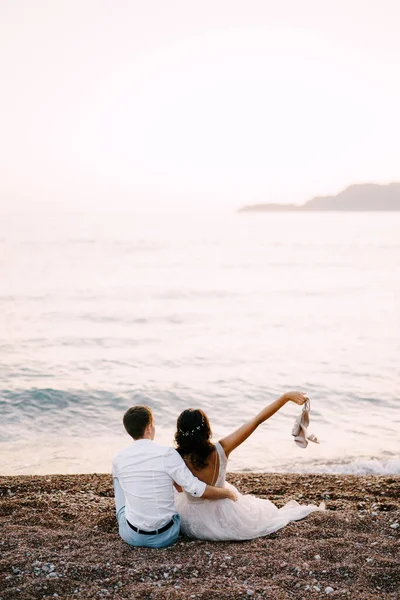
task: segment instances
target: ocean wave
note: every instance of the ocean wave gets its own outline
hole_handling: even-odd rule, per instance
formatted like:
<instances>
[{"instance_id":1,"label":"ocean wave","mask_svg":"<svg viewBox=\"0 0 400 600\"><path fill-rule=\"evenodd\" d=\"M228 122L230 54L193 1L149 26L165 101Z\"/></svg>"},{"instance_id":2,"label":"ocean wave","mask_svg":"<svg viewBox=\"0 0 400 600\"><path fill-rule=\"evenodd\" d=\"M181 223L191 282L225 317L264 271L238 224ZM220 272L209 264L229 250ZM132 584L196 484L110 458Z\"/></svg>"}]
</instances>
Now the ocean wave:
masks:
<instances>
[{"instance_id":1,"label":"ocean wave","mask_svg":"<svg viewBox=\"0 0 400 600\"><path fill-rule=\"evenodd\" d=\"M93 411L99 410L99 406L103 408L108 407L115 408L120 406L123 407L127 404L127 398L121 394L117 395L112 392L100 391L93 391L90 393L83 391L70 391L47 388L38 389L35 388L23 390L0 390L0 408L4 419L8 416L14 419L23 419L29 416L41 414L47 414L51 411L56 411L58 420L66 420L66 415L65 410L72 409L79 409L83 415L87 408L93 407Z\"/></svg>"},{"instance_id":2,"label":"ocean wave","mask_svg":"<svg viewBox=\"0 0 400 600\"><path fill-rule=\"evenodd\" d=\"M316 474L338 474L361 475L400 475L400 456L393 456L389 458L359 458L355 459L333 460L317 463L306 467L295 464L287 468L278 469L283 472L292 472Z\"/></svg>"}]
</instances>

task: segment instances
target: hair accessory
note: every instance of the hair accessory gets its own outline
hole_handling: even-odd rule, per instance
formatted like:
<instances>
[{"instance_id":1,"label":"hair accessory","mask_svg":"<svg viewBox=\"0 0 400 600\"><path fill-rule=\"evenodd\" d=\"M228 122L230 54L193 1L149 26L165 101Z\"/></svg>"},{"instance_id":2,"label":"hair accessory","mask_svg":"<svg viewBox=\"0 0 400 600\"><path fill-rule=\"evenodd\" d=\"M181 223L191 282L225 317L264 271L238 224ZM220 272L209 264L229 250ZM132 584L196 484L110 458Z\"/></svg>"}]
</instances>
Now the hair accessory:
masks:
<instances>
[{"instance_id":1,"label":"hair accessory","mask_svg":"<svg viewBox=\"0 0 400 600\"><path fill-rule=\"evenodd\" d=\"M197 426L193 429L188 431L183 431L182 429L178 429L179 433L180 433L186 436L192 435L202 428L202 427L204 424L204 419L202 416L202 419L201 424Z\"/></svg>"}]
</instances>

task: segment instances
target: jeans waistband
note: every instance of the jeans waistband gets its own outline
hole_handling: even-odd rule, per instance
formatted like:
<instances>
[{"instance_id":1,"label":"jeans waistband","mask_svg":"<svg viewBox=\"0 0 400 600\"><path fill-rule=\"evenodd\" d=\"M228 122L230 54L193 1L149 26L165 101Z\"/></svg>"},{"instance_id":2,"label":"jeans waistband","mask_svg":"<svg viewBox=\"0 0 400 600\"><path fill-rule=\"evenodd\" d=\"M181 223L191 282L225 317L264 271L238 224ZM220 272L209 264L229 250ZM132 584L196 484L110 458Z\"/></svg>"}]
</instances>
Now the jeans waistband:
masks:
<instances>
[{"instance_id":1,"label":"jeans waistband","mask_svg":"<svg viewBox=\"0 0 400 600\"><path fill-rule=\"evenodd\" d=\"M153 535L160 534L164 532L170 528L174 523L174 519L170 519L172 520L162 527L156 530L150 531L142 530L132 524L127 520L128 525L131 529L140 534L145 535Z\"/></svg>"}]
</instances>

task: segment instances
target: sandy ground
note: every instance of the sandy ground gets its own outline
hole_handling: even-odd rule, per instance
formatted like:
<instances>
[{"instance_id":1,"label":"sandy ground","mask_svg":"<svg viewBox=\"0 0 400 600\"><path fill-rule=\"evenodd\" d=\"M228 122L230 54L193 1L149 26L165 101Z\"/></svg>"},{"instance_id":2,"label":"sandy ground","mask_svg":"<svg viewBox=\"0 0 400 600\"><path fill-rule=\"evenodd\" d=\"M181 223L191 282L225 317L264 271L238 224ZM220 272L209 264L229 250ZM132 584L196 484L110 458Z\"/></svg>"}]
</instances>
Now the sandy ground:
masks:
<instances>
[{"instance_id":1,"label":"sandy ground","mask_svg":"<svg viewBox=\"0 0 400 600\"><path fill-rule=\"evenodd\" d=\"M77 475L0 477L0 596L1 600L50 598L99 599L104 598L127 599L140 598L147 599L209 599L264 598L268 600L330 598L348 598L356 600L400 599L400 477L251 474L229 474L228 480L244 492L268 498L280 506L292 498L305 503L326 501L327 512L314 514L270 536L246 542L213 543L181 539L171 548L160 550L129 547L119 538L115 520L111 477L107 475Z\"/></svg>"}]
</instances>

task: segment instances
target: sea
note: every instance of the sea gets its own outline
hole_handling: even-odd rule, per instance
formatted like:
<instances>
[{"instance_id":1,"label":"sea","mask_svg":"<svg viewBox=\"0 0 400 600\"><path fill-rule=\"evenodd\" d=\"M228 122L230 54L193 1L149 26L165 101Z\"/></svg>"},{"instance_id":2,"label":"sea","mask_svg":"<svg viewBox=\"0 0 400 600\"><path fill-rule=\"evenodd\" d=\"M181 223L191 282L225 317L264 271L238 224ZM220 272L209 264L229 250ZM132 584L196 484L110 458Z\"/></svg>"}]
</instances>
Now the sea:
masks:
<instances>
[{"instance_id":1,"label":"sea","mask_svg":"<svg viewBox=\"0 0 400 600\"><path fill-rule=\"evenodd\" d=\"M76 213L1 214L0 225L0 471L2 475L110 472L113 454L131 443L121 424L125 410L136 403L151 406L156 422L156 442L173 446L177 415L187 407L200 408L208 414L215 441L230 433L288 390L306 391L311 401L310 430L321 441L302 450L294 442L291 429L301 409L293 403L286 404L231 455L230 471L377 474L400 474L400 213L369 212L245 213L227 212L190 214Z\"/></svg>"}]
</instances>

